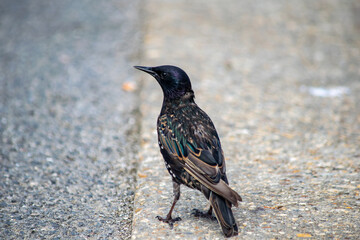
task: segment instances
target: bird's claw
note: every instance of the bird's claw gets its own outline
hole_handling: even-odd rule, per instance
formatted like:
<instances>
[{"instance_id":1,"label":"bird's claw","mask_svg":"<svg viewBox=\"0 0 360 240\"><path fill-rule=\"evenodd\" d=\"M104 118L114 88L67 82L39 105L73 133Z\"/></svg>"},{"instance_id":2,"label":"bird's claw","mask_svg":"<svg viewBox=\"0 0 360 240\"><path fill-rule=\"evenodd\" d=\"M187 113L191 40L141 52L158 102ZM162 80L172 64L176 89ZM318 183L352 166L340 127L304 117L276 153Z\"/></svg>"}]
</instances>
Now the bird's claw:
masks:
<instances>
[{"instance_id":1,"label":"bird's claw","mask_svg":"<svg viewBox=\"0 0 360 240\"><path fill-rule=\"evenodd\" d=\"M192 215L194 215L196 217L207 218L211 220L217 220L216 217L215 217L211 214L208 213L210 212L203 212L197 209L193 209L192 211Z\"/></svg>"},{"instance_id":2,"label":"bird's claw","mask_svg":"<svg viewBox=\"0 0 360 240\"><path fill-rule=\"evenodd\" d=\"M155 217L160 221L167 223L168 223L171 229L173 228L173 224L176 222L181 220L181 218L180 217L172 218L165 218L158 216Z\"/></svg>"}]
</instances>

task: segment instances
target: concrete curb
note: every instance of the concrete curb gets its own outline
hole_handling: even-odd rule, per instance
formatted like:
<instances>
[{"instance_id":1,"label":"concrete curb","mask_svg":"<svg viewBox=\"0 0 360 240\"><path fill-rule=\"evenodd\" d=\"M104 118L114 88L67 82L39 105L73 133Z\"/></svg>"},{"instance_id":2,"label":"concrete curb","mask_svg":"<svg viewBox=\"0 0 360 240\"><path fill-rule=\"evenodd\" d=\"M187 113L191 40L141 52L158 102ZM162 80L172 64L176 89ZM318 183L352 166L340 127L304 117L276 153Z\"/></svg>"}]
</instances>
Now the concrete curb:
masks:
<instances>
[{"instance_id":1,"label":"concrete curb","mask_svg":"<svg viewBox=\"0 0 360 240\"><path fill-rule=\"evenodd\" d=\"M148 31L145 38L144 59L139 65L152 66L167 64L179 65L189 74L197 97L196 102L209 114L218 130L227 160L227 171L231 186L238 191L245 201L233 210L240 229L239 236L233 239L346 238L354 239L359 235L360 186L359 135L359 74L356 64L360 59L352 50L359 52L359 42L354 40L360 33L354 29L352 9L358 5L354 1L345 6L339 1L302 2L270 1L265 2L249 1L197 1L191 4L187 1L150 0L146 4L147 17L145 21ZM190 214L193 208L207 208L206 199L199 193L182 186L182 194L173 215L183 219L171 229L154 218L158 215L165 216L172 202L172 189L170 177L165 168L158 149L155 127L162 100L161 89L150 76L144 76L144 87L142 93L142 142L135 200L132 239L224 239L216 222L195 218ZM312 90L315 85L322 92L330 92L339 85L347 90L335 96L319 96ZM332 56L337 51L341 59L343 68L337 72L339 58Z\"/></svg>"}]
</instances>

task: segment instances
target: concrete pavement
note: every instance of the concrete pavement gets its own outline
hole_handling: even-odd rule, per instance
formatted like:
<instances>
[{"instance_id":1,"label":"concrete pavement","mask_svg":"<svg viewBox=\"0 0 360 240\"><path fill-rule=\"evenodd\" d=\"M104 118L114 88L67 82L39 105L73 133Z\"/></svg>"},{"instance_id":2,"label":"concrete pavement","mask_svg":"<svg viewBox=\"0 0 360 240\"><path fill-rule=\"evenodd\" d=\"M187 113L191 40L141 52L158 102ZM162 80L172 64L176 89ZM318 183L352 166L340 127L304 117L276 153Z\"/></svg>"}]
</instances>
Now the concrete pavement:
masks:
<instances>
[{"instance_id":1,"label":"concrete pavement","mask_svg":"<svg viewBox=\"0 0 360 240\"><path fill-rule=\"evenodd\" d=\"M296 239L304 238L327 239L357 239L360 235L360 148L360 74L359 70L360 54L359 1L240 1L179 1L149 0L146 4L146 31L143 60L138 65L151 66L170 64L182 67L191 78L198 105L206 111L213 120L220 136L227 161L227 171L231 186L239 192L244 201L234 211L240 230L239 236L234 239ZM155 127L162 100L161 89L152 77L143 74L144 87L141 94L142 132L141 162L137 174L138 178L135 201L132 239L222 239L221 229L216 222L195 218L190 214L193 208L207 208L208 204L200 193L183 187L181 197L175 208L174 216L183 218L172 228L154 218L158 215L165 216L173 199L171 181L158 150Z\"/></svg>"}]
</instances>

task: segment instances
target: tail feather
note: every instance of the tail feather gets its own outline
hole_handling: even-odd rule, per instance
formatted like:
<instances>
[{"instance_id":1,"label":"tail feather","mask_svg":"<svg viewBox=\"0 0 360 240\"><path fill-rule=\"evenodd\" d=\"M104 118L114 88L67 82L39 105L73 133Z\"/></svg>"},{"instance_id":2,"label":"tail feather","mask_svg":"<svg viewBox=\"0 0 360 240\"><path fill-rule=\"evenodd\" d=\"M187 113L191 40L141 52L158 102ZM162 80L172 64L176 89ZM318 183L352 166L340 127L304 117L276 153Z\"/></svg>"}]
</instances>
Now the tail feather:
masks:
<instances>
[{"instance_id":1,"label":"tail feather","mask_svg":"<svg viewBox=\"0 0 360 240\"><path fill-rule=\"evenodd\" d=\"M223 198L223 197L211 191L210 194L209 199L210 203L214 210L216 218L217 218L218 222L220 225L225 236L228 237L234 236L238 235L238 228L234 217L231 208L231 203Z\"/></svg>"}]
</instances>

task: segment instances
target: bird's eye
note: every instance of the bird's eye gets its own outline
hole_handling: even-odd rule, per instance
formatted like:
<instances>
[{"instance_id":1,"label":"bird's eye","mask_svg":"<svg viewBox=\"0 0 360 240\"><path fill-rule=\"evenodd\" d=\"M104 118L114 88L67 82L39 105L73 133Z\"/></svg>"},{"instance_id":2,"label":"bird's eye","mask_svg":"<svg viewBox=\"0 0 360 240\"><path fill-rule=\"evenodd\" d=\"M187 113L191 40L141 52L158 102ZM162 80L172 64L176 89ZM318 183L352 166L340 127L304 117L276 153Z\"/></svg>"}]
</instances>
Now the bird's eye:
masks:
<instances>
[{"instance_id":1,"label":"bird's eye","mask_svg":"<svg viewBox=\"0 0 360 240\"><path fill-rule=\"evenodd\" d=\"M162 77L166 77L167 75L167 73L162 73Z\"/></svg>"}]
</instances>

